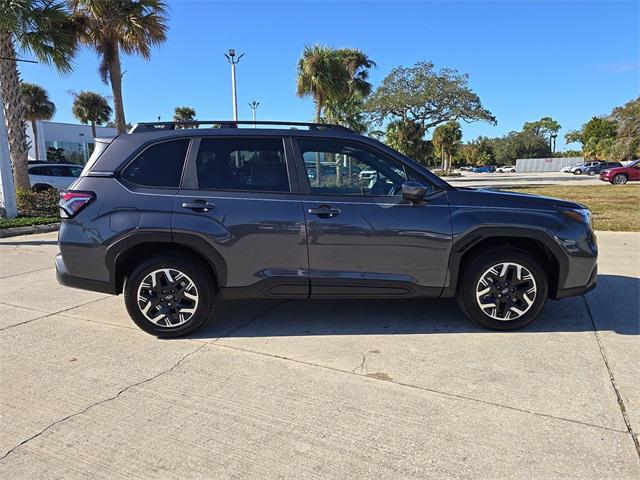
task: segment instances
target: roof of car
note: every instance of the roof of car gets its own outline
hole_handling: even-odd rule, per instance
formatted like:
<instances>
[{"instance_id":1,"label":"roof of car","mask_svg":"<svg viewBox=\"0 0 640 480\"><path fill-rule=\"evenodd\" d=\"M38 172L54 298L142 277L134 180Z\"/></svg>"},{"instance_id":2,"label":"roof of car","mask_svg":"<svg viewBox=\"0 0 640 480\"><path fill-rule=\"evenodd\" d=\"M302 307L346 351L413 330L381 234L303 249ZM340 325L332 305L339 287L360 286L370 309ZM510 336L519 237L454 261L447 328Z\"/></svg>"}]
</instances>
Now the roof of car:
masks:
<instances>
[{"instance_id":1,"label":"roof of car","mask_svg":"<svg viewBox=\"0 0 640 480\"><path fill-rule=\"evenodd\" d=\"M254 133L268 131L293 135L305 132L311 132L315 135L329 132L333 134L338 133L352 135L357 135L357 133L346 127L340 125L324 123L277 121L255 121L199 120L197 121L175 122L145 122L135 124L128 133L133 134L147 133L151 132L156 133L161 132L175 134L184 132L192 136L195 129L200 134L212 135L221 134L226 135L241 132L245 134L249 133L244 127L252 127L249 132Z\"/></svg>"},{"instance_id":2,"label":"roof of car","mask_svg":"<svg viewBox=\"0 0 640 480\"><path fill-rule=\"evenodd\" d=\"M82 168L84 166L74 163L67 163L51 162L29 161L28 164L28 168L38 166L69 166Z\"/></svg>"}]
</instances>

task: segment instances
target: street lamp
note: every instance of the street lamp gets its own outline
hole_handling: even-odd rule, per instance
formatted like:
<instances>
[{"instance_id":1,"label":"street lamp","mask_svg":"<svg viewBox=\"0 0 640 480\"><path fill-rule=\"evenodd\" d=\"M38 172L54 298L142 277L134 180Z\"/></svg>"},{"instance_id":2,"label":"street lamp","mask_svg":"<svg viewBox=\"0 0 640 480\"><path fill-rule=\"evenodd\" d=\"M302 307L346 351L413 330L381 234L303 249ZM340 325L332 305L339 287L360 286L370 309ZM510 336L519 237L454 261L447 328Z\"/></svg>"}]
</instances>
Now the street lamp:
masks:
<instances>
[{"instance_id":1,"label":"street lamp","mask_svg":"<svg viewBox=\"0 0 640 480\"><path fill-rule=\"evenodd\" d=\"M234 49L229 49L228 54L224 54L228 61L231 65L232 83L232 97L233 117L234 121L238 120L237 100L236 89L236 81L235 66L245 54L240 54L236 59L236 53Z\"/></svg>"},{"instance_id":2,"label":"street lamp","mask_svg":"<svg viewBox=\"0 0 640 480\"><path fill-rule=\"evenodd\" d=\"M256 110L260 103L254 100L255 101L250 102L249 105L252 110L252 114L253 122L256 122ZM254 129L256 126L257 125L254 125Z\"/></svg>"}]
</instances>

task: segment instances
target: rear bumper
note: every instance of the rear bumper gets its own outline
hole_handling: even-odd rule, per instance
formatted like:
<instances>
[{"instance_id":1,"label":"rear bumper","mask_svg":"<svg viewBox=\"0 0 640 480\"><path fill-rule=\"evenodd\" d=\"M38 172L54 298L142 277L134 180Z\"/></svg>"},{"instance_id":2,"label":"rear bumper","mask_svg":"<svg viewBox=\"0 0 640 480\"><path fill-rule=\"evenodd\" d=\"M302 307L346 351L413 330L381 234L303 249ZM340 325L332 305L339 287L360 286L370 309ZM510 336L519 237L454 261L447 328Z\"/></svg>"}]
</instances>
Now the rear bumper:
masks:
<instances>
[{"instance_id":1,"label":"rear bumper","mask_svg":"<svg viewBox=\"0 0 640 480\"><path fill-rule=\"evenodd\" d=\"M58 282L62 285L75 288L94 291L109 294L117 294L117 292L114 285L108 282L104 282L72 276L68 274L61 254L58 254L55 259L56 275Z\"/></svg>"}]
</instances>

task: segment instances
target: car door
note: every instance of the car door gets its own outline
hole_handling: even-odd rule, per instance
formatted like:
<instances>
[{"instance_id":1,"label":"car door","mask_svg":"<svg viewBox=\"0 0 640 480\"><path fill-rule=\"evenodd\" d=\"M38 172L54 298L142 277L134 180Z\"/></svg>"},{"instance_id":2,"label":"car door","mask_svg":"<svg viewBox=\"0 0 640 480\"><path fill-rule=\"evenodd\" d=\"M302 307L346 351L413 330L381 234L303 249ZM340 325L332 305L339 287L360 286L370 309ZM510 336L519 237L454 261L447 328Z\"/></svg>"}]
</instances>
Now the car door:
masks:
<instances>
[{"instance_id":1,"label":"car door","mask_svg":"<svg viewBox=\"0 0 640 480\"><path fill-rule=\"evenodd\" d=\"M353 296L383 296L438 295L445 282L452 237L447 193L412 171L400 161L371 146L351 140L333 140L299 137L295 146L306 220L312 297ZM429 190L423 201L413 204L402 197L401 186L407 179L416 180L425 184Z\"/></svg>"},{"instance_id":2,"label":"car door","mask_svg":"<svg viewBox=\"0 0 640 480\"><path fill-rule=\"evenodd\" d=\"M174 202L172 230L175 241L193 246L215 261L218 276L226 296L250 297L307 297L309 293L308 258L305 237L305 221L297 178L292 161L290 145L286 147L283 137L233 135L197 138L193 140L181 188Z\"/></svg>"},{"instance_id":3,"label":"car door","mask_svg":"<svg viewBox=\"0 0 640 480\"><path fill-rule=\"evenodd\" d=\"M636 161L634 164L630 165L631 166L627 169L629 173L629 180L636 181L640 181L640 161Z\"/></svg>"}]
</instances>

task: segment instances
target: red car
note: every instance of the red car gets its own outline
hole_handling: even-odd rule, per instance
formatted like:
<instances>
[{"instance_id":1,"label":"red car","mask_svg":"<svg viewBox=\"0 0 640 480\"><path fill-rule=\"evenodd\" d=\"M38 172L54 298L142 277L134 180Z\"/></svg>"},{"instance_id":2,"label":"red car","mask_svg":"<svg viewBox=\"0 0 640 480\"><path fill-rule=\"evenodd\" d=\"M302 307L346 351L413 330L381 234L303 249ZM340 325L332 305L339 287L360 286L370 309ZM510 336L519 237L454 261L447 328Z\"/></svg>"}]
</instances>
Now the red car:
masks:
<instances>
[{"instance_id":1,"label":"red car","mask_svg":"<svg viewBox=\"0 0 640 480\"><path fill-rule=\"evenodd\" d=\"M629 181L640 181L640 160L636 160L623 167L612 168L604 170L600 173L599 180L606 181L618 185L626 184Z\"/></svg>"}]
</instances>

